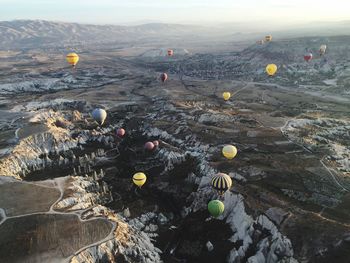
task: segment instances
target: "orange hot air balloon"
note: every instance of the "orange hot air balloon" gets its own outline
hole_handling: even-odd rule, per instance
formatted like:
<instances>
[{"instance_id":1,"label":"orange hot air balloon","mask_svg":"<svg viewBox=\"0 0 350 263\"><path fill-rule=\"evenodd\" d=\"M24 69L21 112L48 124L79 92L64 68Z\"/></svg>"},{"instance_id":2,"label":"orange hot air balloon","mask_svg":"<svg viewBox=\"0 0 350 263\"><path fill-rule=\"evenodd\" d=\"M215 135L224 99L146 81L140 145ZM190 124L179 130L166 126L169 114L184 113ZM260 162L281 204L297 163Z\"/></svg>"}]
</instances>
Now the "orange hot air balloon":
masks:
<instances>
[{"instance_id":1,"label":"orange hot air balloon","mask_svg":"<svg viewBox=\"0 0 350 263\"><path fill-rule=\"evenodd\" d=\"M167 51L168 56L173 56L174 55L174 51L170 49Z\"/></svg>"},{"instance_id":2,"label":"orange hot air balloon","mask_svg":"<svg viewBox=\"0 0 350 263\"><path fill-rule=\"evenodd\" d=\"M165 73L162 73L160 77L160 78L163 83L167 81L168 77L169 76Z\"/></svg>"}]
</instances>

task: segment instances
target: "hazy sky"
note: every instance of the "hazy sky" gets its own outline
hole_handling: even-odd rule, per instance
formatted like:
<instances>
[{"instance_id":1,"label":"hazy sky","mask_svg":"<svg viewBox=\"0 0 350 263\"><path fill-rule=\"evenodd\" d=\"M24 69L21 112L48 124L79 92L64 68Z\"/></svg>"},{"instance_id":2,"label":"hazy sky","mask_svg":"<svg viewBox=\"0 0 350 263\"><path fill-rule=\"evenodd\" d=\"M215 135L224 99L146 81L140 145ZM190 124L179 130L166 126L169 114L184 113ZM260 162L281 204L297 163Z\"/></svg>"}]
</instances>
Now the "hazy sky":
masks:
<instances>
[{"instance_id":1,"label":"hazy sky","mask_svg":"<svg viewBox=\"0 0 350 263\"><path fill-rule=\"evenodd\" d=\"M119 24L138 22L146 22L199 23L243 22L268 21L279 24L314 21L331 21L350 20L350 0L257 0L242 0L240 1L232 0L160 0L0 0L0 20L27 19L40 19L60 21L102 24L106 23Z\"/></svg>"}]
</instances>

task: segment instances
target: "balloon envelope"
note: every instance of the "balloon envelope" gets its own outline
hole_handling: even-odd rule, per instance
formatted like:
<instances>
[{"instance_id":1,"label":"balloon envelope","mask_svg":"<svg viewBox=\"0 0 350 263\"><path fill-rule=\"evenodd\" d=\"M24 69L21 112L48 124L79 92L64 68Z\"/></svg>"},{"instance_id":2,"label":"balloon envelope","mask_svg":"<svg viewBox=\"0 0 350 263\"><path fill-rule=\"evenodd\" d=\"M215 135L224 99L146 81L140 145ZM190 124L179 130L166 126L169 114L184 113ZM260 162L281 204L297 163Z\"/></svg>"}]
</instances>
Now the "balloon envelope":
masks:
<instances>
[{"instance_id":1,"label":"balloon envelope","mask_svg":"<svg viewBox=\"0 0 350 263\"><path fill-rule=\"evenodd\" d=\"M174 52L173 50L169 49L167 52L168 56L173 56Z\"/></svg>"},{"instance_id":2,"label":"balloon envelope","mask_svg":"<svg viewBox=\"0 0 350 263\"><path fill-rule=\"evenodd\" d=\"M159 142L160 141L156 140L152 142L156 148L157 147L159 146Z\"/></svg>"},{"instance_id":3,"label":"balloon envelope","mask_svg":"<svg viewBox=\"0 0 350 263\"><path fill-rule=\"evenodd\" d=\"M119 128L118 130L117 128L117 136L119 137L123 137L125 134L125 130L123 128Z\"/></svg>"},{"instance_id":4,"label":"balloon envelope","mask_svg":"<svg viewBox=\"0 0 350 263\"><path fill-rule=\"evenodd\" d=\"M216 218L217 217L223 214L224 210L224 205L221 201L217 200L213 200L208 203L208 210L211 215Z\"/></svg>"},{"instance_id":5,"label":"balloon envelope","mask_svg":"<svg viewBox=\"0 0 350 263\"><path fill-rule=\"evenodd\" d=\"M67 53L66 59L68 63L69 64L73 66L73 67L77 64L79 60L79 56L75 53L69 53L68 55Z\"/></svg>"},{"instance_id":6,"label":"balloon envelope","mask_svg":"<svg viewBox=\"0 0 350 263\"><path fill-rule=\"evenodd\" d=\"M325 54L327 47L326 45L321 45L319 51L321 56Z\"/></svg>"},{"instance_id":7,"label":"balloon envelope","mask_svg":"<svg viewBox=\"0 0 350 263\"><path fill-rule=\"evenodd\" d=\"M168 78L168 75L166 73L162 73L160 77L162 82L164 83Z\"/></svg>"},{"instance_id":8,"label":"balloon envelope","mask_svg":"<svg viewBox=\"0 0 350 263\"><path fill-rule=\"evenodd\" d=\"M225 101L229 100L231 96L231 93L229 92L224 92L222 95Z\"/></svg>"},{"instance_id":9,"label":"balloon envelope","mask_svg":"<svg viewBox=\"0 0 350 263\"><path fill-rule=\"evenodd\" d=\"M265 41L268 42L272 41L272 36L271 35L267 35L266 37L265 35Z\"/></svg>"},{"instance_id":10,"label":"balloon envelope","mask_svg":"<svg viewBox=\"0 0 350 263\"><path fill-rule=\"evenodd\" d=\"M304 60L308 62L312 60L313 56L313 54L311 53L306 53L304 56Z\"/></svg>"},{"instance_id":11,"label":"balloon envelope","mask_svg":"<svg viewBox=\"0 0 350 263\"><path fill-rule=\"evenodd\" d=\"M140 172L133 174L133 182L136 186L141 187L144 185L147 179L147 178L145 174L141 172Z\"/></svg>"},{"instance_id":12,"label":"balloon envelope","mask_svg":"<svg viewBox=\"0 0 350 263\"><path fill-rule=\"evenodd\" d=\"M214 190L218 191L219 195L222 195L228 190L232 187L232 180L227 174L221 173L217 173L212 179L211 184Z\"/></svg>"},{"instance_id":13,"label":"balloon envelope","mask_svg":"<svg viewBox=\"0 0 350 263\"><path fill-rule=\"evenodd\" d=\"M144 146L145 149L149 151L152 151L153 150L155 146L153 142L147 142Z\"/></svg>"},{"instance_id":14,"label":"balloon envelope","mask_svg":"<svg viewBox=\"0 0 350 263\"><path fill-rule=\"evenodd\" d=\"M92 115L92 116L96 122L97 121L101 126L103 124L107 116L107 112L103 109L99 108L97 108L93 110Z\"/></svg>"},{"instance_id":15,"label":"balloon envelope","mask_svg":"<svg viewBox=\"0 0 350 263\"><path fill-rule=\"evenodd\" d=\"M276 74L278 68L277 67L275 64L268 64L266 68L266 71L269 76L271 76L275 75L275 72Z\"/></svg>"},{"instance_id":16,"label":"balloon envelope","mask_svg":"<svg viewBox=\"0 0 350 263\"><path fill-rule=\"evenodd\" d=\"M231 145L225 145L222 150L222 154L223 154L225 158L229 159L233 159L237 154L237 148L235 146Z\"/></svg>"}]
</instances>

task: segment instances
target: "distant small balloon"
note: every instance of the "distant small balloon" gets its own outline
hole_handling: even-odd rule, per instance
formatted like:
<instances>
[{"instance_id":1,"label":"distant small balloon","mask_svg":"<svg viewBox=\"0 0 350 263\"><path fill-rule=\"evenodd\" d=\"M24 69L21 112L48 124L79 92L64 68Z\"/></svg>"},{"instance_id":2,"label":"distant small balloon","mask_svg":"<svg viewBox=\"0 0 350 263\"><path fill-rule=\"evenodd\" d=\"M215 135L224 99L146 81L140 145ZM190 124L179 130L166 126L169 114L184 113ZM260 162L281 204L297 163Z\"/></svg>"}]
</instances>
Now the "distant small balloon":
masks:
<instances>
[{"instance_id":1,"label":"distant small balloon","mask_svg":"<svg viewBox=\"0 0 350 263\"><path fill-rule=\"evenodd\" d=\"M230 99L231 95L231 93L229 92L224 92L222 95L223 99L226 101L228 101Z\"/></svg>"},{"instance_id":2,"label":"distant small balloon","mask_svg":"<svg viewBox=\"0 0 350 263\"><path fill-rule=\"evenodd\" d=\"M272 76L276 74L278 68L277 67L275 64L268 64L266 68L266 73L270 76Z\"/></svg>"},{"instance_id":3,"label":"distant small balloon","mask_svg":"<svg viewBox=\"0 0 350 263\"><path fill-rule=\"evenodd\" d=\"M152 142L156 148L159 146L159 142L160 141L156 140Z\"/></svg>"},{"instance_id":4,"label":"distant small balloon","mask_svg":"<svg viewBox=\"0 0 350 263\"><path fill-rule=\"evenodd\" d=\"M107 112L103 109L99 108L95 108L97 109L94 109L92 113L92 117L93 117L95 121L99 123L99 125L103 125L104 122L107 116Z\"/></svg>"},{"instance_id":5,"label":"distant small balloon","mask_svg":"<svg viewBox=\"0 0 350 263\"><path fill-rule=\"evenodd\" d=\"M144 146L145 149L149 151L152 151L155 147L154 143L152 142L147 142Z\"/></svg>"},{"instance_id":6,"label":"distant small balloon","mask_svg":"<svg viewBox=\"0 0 350 263\"><path fill-rule=\"evenodd\" d=\"M272 41L272 35L269 35L265 36L265 41L268 42Z\"/></svg>"},{"instance_id":7,"label":"distant small balloon","mask_svg":"<svg viewBox=\"0 0 350 263\"><path fill-rule=\"evenodd\" d=\"M140 172L133 174L133 180L134 184L140 188L144 185L147 179L146 175L144 173Z\"/></svg>"},{"instance_id":8,"label":"distant small balloon","mask_svg":"<svg viewBox=\"0 0 350 263\"><path fill-rule=\"evenodd\" d=\"M75 67L79 60L79 56L75 53L69 53L68 55L67 53L66 59L68 63L69 64L74 67Z\"/></svg>"},{"instance_id":9,"label":"distant small balloon","mask_svg":"<svg viewBox=\"0 0 350 263\"><path fill-rule=\"evenodd\" d=\"M123 128L119 128L118 130L117 128L117 136L119 137L123 137L125 134L126 133L124 129Z\"/></svg>"},{"instance_id":10,"label":"distant small balloon","mask_svg":"<svg viewBox=\"0 0 350 263\"><path fill-rule=\"evenodd\" d=\"M311 61L313 57L313 54L309 52L308 51L305 55L304 53L304 60L307 62Z\"/></svg>"},{"instance_id":11,"label":"distant small balloon","mask_svg":"<svg viewBox=\"0 0 350 263\"><path fill-rule=\"evenodd\" d=\"M168 56L173 56L174 55L174 51L170 49L167 51Z\"/></svg>"},{"instance_id":12,"label":"distant small balloon","mask_svg":"<svg viewBox=\"0 0 350 263\"><path fill-rule=\"evenodd\" d=\"M322 56L326 53L327 45L321 45L319 50L320 56Z\"/></svg>"},{"instance_id":13,"label":"distant small balloon","mask_svg":"<svg viewBox=\"0 0 350 263\"><path fill-rule=\"evenodd\" d=\"M163 82L163 83L167 81L168 77L169 76L165 73L162 73L160 77L162 82Z\"/></svg>"}]
</instances>

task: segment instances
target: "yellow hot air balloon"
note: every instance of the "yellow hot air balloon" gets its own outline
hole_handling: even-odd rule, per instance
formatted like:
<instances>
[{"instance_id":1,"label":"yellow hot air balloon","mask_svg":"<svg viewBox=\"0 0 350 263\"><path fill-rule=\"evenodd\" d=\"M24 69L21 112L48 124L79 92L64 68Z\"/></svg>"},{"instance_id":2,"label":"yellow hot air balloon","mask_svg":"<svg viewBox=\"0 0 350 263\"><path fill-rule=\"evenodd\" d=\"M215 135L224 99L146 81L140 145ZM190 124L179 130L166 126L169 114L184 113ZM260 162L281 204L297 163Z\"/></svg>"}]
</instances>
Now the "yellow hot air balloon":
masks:
<instances>
[{"instance_id":1,"label":"yellow hot air balloon","mask_svg":"<svg viewBox=\"0 0 350 263\"><path fill-rule=\"evenodd\" d=\"M225 158L229 159L233 159L237 154L237 148L235 146L231 145L225 145L222 150L222 154L223 154Z\"/></svg>"},{"instance_id":2,"label":"yellow hot air balloon","mask_svg":"<svg viewBox=\"0 0 350 263\"><path fill-rule=\"evenodd\" d=\"M268 64L266 68L266 71L269 76L271 76L275 75L275 74L277 71L278 67L274 64Z\"/></svg>"},{"instance_id":3,"label":"yellow hot air balloon","mask_svg":"<svg viewBox=\"0 0 350 263\"><path fill-rule=\"evenodd\" d=\"M265 35L265 41L268 42L272 41L272 36L271 35L267 35L266 37Z\"/></svg>"},{"instance_id":4,"label":"yellow hot air balloon","mask_svg":"<svg viewBox=\"0 0 350 263\"><path fill-rule=\"evenodd\" d=\"M231 93L229 92L225 92L222 94L222 96L226 102L227 101L230 99L231 95Z\"/></svg>"},{"instance_id":5,"label":"yellow hot air balloon","mask_svg":"<svg viewBox=\"0 0 350 263\"><path fill-rule=\"evenodd\" d=\"M79 56L75 53L69 53L66 57L67 62L74 67L75 67L79 60Z\"/></svg>"},{"instance_id":6,"label":"yellow hot air balloon","mask_svg":"<svg viewBox=\"0 0 350 263\"><path fill-rule=\"evenodd\" d=\"M146 175L145 174L141 172L138 172L133 175L133 183L137 186L141 188L145 183L147 179Z\"/></svg>"}]
</instances>

